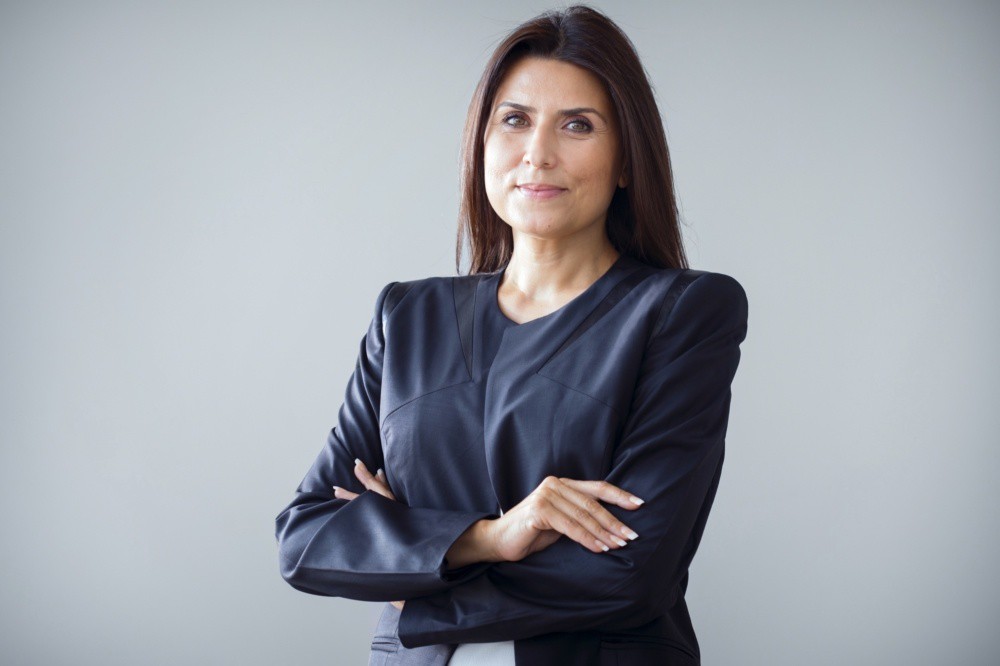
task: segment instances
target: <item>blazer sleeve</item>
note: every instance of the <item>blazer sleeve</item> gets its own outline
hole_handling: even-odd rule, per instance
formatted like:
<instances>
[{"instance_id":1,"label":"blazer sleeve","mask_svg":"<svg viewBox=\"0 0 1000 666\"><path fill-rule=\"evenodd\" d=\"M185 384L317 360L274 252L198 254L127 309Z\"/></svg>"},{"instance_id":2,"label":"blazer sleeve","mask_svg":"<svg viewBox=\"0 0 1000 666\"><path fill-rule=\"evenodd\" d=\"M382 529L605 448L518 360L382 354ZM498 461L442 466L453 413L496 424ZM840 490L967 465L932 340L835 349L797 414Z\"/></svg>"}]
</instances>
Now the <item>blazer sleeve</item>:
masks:
<instances>
[{"instance_id":1,"label":"blazer sleeve","mask_svg":"<svg viewBox=\"0 0 1000 666\"><path fill-rule=\"evenodd\" d=\"M622 630L642 625L667 612L684 592L688 566L696 549L715 494L723 459L732 384L740 357L740 344L746 337L748 306L745 291L735 279L720 273L705 272L686 286L647 347L629 410L606 480L646 500L635 510L601 504L640 535L622 548L594 554L566 536L520 561L495 563L485 574L444 591L405 601L397 633L406 648L438 643L482 642L519 639L557 631Z\"/></svg>"},{"instance_id":2,"label":"blazer sleeve","mask_svg":"<svg viewBox=\"0 0 1000 666\"><path fill-rule=\"evenodd\" d=\"M278 547L281 576L294 588L312 594L370 601L390 601L439 592L483 573L492 563L475 563L449 571L443 556L460 535L479 519L499 517L494 513L411 507L364 488L353 472L358 457L372 472L385 465L381 446L379 409L385 341L383 325L383 305L395 282L386 285L377 296L374 317L360 344L360 352L335 424L325 444L296 490L293 500L276 516L275 534ZM352 500L334 498L333 484L360 494Z\"/></svg>"}]
</instances>

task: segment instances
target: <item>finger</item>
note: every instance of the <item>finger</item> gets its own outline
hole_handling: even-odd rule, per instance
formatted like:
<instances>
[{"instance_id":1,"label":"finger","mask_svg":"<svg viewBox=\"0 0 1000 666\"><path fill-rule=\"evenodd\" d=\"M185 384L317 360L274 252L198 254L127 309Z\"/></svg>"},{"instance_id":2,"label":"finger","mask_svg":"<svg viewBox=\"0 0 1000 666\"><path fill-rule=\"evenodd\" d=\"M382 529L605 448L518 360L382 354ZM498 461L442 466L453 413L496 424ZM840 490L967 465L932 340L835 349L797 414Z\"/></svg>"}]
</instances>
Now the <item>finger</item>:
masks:
<instances>
[{"instance_id":1,"label":"finger","mask_svg":"<svg viewBox=\"0 0 1000 666\"><path fill-rule=\"evenodd\" d=\"M581 541L571 536L585 546L596 540L612 549L621 548L628 544L621 527L621 523L592 497L568 488L564 492L577 494L575 501L570 499L566 496L556 493L547 498L551 506L586 532L582 535L587 541Z\"/></svg>"},{"instance_id":2,"label":"finger","mask_svg":"<svg viewBox=\"0 0 1000 666\"><path fill-rule=\"evenodd\" d=\"M613 547L608 544L614 544L615 549L619 547L613 540L604 541L595 537L594 533L575 519L572 514L562 510L559 505L565 506L564 501L556 497L544 499L537 504L535 517L530 521L530 525L536 529L550 529L567 536L592 552L598 553L608 551Z\"/></svg>"},{"instance_id":3,"label":"finger","mask_svg":"<svg viewBox=\"0 0 1000 666\"><path fill-rule=\"evenodd\" d=\"M368 490L370 489L385 495L390 492L387 483L383 483L382 479L372 474L361 460L356 458L354 471L356 476Z\"/></svg>"},{"instance_id":4,"label":"finger","mask_svg":"<svg viewBox=\"0 0 1000 666\"><path fill-rule=\"evenodd\" d=\"M376 473L376 477L384 488L387 496L391 499L395 499L394 495L389 487L388 481L384 470L380 468Z\"/></svg>"},{"instance_id":5,"label":"finger","mask_svg":"<svg viewBox=\"0 0 1000 666\"><path fill-rule=\"evenodd\" d=\"M367 487L370 482L375 479L364 463L359 458L355 458L355 463L354 472L358 479Z\"/></svg>"},{"instance_id":6,"label":"finger","mask_svg":"<svg viewBox=\"0 0 1000 666\"><path fill-rule=\"evenodd\" d=\"M395 500L395 497L389 488L387 481L384 481L384 474L380 468L379 472L382 476L376 476L367 471L363 464L358 460L360 464L355 466L354 470L355 474L365 487L366 489L371 490L388 498Z\"/></svg>"},{"instance_id":7,"label":"finger","mask_svg":"<svg viewBox=\"0 0 1000 666\"><path fill-rule=\"evenodd\" d=\"M344 488L337 486L332 486L334 490L334 497L341 499L346 499L350 500L355 498L359 495L350 491Z\"/></svg>"},{"instance_id":8,"label":"finger","mask_svg":"<svg viewBox=\"0 0 1000 666\"><path fill-rule=\"evenodd\" d=\"M582 507L596 519L608 531L631 540L639 538L635 531L620 520L590 494L576 490L573 486L564 484L559 490L566 498ZM626 495L624 491L603 481L597 481L598 492L601 492L601 483L611 487L611 492L620 491ZM608 489L603 489L605 495L609 493ZM630 502L633 508L639 506Z\"/></svg>"},{"instance_id":9,"label":"finger","mask_svg":"<svg viewBox=\"0 0 1000 666\"><path fill-rule=\"evenodd\" d=\"M639 535L630 527L621 521L593 497L614 497L615 492L619 492L619 500L621 495L632 496L606 481L578 481L574 479L560 479L561 483L551 483L551 491L578 506L570 509L572 515L578 515L577 520L587 526L592 526L584 514L593 517L601 526L605 530L612 533L616 537L624 536L630 539L636 539ZM630 502L633 508L639 506Z\"/></svg>"},{"instance_id":10,"label":"finger","mask_svg":"<svg viewBox=\"0 0 1000 666\"><path fill-rule=\"evenodd\" d=\"M643 500L620 488L606 481L600 480L579 480L560 477L560 481L574 489L623 508L634 509L643 504Z\"/></svg>"},{"instance_id":11,"label":"finger","mask_svg":"<svg viewBox=\"0 0 1000 666\"><path fill-rule=\"evenodd\" d=\"M384 471L380 468L376 473L371 484L371 489L385 496L390 499L395 499L394 495L390 490Z\"/></svg>"}]
</instances>

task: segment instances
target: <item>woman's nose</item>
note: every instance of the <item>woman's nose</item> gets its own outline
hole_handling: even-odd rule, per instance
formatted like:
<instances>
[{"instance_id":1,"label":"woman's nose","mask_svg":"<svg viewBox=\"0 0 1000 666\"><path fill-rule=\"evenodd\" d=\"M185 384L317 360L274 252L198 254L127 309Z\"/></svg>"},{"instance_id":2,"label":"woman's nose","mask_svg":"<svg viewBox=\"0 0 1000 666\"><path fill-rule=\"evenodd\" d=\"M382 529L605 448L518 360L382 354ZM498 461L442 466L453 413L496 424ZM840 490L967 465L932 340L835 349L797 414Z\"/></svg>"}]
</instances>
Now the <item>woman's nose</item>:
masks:
<instances>
[{"instance_id":1,"label":"woman's nose","mask_svg":"<svg viewBox=\"0 0 1000 666\"><path fill-rule=\"evenodd\" d=\"M538 168L555 166L556 158L555 137L551 136L549 132L537 126L528 136L523 161L527 164Z\"/></svg>"}]
</instances>

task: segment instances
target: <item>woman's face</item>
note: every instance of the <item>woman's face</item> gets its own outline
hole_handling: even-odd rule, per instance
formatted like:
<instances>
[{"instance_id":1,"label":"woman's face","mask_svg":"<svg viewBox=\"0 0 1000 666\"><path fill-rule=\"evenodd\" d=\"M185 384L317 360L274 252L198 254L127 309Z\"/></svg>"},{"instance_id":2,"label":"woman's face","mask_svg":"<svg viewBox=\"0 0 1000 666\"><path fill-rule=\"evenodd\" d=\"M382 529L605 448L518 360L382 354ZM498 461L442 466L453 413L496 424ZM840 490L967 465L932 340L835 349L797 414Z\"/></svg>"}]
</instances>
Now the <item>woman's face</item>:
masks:
<instances>
[{"instance_id":1,"label":"woman's face","mask_svg":"<svg viewBox=\"0 0 1000 666\"><path fill-rule=\"evenodd\" d=\"M537 57L526 57L514 65L502 80L493 103L484 138L485 185L489 201L496 213L516 231L543 238L562 238L581 231L603 230L606 214L616 186L626 186L616 117L612 103L598 79L588 71L570 63Z\"/></svg>"}]
</instances>

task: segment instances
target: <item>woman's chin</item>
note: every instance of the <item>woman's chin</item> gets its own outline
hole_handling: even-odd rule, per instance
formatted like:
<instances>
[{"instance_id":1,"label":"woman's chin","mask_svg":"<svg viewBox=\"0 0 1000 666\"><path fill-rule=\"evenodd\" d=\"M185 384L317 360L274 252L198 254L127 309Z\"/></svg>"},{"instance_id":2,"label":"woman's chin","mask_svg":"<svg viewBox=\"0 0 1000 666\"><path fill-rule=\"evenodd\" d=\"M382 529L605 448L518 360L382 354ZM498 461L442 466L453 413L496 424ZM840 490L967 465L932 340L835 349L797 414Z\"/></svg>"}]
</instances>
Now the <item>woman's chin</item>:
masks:
<instances>
[{"instance_id":1,"label":"woman's chin","mask_svg":"<svg viewBox=\"0 0 1000 666\"><path fill-rule=\"evenodd\" d=\"M519 217L507 223L515 233L534 237L555 239L562 238L581 232L584 228L573 222L567 220L562 216L542 216L535 215Z\"/></svg>"},{"instance_id":2,"label":"woman's chin","mask_svg":"<svg viewBox=\"0 0 1000 666\"><path fill-rule=\"evenodd\" d=\"M559 222L541 221L525 221L511 224L513 231L518 234L541 238L559 238L568 234L569 232L565 225Z\"/></svg>"}]
</instances>

